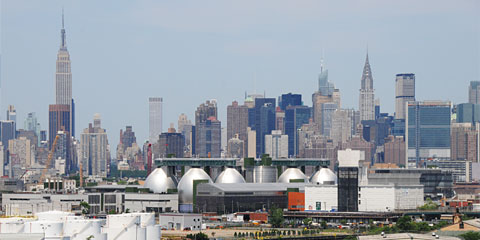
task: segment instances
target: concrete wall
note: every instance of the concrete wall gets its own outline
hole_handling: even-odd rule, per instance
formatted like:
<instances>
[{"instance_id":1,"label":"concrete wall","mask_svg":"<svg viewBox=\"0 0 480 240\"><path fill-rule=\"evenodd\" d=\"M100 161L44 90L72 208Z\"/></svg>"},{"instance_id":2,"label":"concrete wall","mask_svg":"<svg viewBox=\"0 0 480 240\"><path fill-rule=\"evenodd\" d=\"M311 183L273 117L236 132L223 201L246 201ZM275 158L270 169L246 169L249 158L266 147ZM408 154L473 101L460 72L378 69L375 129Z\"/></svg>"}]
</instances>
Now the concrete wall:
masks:
<instances>
[{"instance_id":1,"label":"concrete wall","mask_svg":"<svg viewBox=\"0 0 480 240\"><path fill-rule=\"evenodd\" d=\"M321 211L329 211L333 209L337 209L338 204L337 195L337 185L325 186L326 185L315 186L305 186L305 211L316 210L317 201L321 203Z\"/></svg>"}]
</instances>

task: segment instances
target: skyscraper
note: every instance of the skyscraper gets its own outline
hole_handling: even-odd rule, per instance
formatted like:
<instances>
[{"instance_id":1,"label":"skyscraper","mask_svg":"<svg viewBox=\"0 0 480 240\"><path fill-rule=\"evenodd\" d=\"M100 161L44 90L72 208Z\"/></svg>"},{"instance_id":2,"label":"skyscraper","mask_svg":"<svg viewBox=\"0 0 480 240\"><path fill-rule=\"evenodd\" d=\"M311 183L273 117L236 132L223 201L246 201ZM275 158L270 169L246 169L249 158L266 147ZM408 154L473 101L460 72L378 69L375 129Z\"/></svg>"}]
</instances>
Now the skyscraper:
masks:
<instances>
[{"instance_id":1,"label":"skyscraper","mask_svg":"<svg viewBox=\"0 0 480 240\"><path fill-rule=\"evenodd\" d=\"M405 135L406 145L406 157L408 161L408 167L418 167L423 165L426 161L434 158L438 160L449 160L450 158L451 104L450 102L436 101L427 101L423 102L409 102L406 113L405 127L406 131Z\"/></svg>"},{"instance_id":2,"label":"skyscraper","mask_svg":"<svg viewBox=\"0 0 480 240\"><path fill-rule=\"evenodd\" d=\"M73 121L74 114L73 110L72 85L72 80L71 65L70 56L67 48L66 39L66 34L64 26L64 17L62 12L61 45L57 54L56 66L55 81L56 101L56 105L67 105L69 114L68 119L68 130L66 129L64 130L68 131L71 136L75 136L74 129L74 119Z\"/></svg>"},{"instance_id":3,"label":"skyscraper","mask_svg":"<svg viewBox=\"0 0 480 240\"><path fill-rule=\"evenodd\" d=\"M395 119L405 119L405 113L406 103L410 101L415 101L415 75L412 73L405 73L396 75L395 102Z\"/></svg>"},{"instance_id":4,"label":"skyscraper","mask_svg":"<svg viewBox=\"0 0 480 240\"><path fill-rule=\"evenodd\" d=\"M136 141L135 133L133 130L132 126L126 126L126 128L124 132L121 130L121 143L122 143L124 148L132 147L132 144L137 142Z\"/></svg>"},{"instance_id":5,"label":"skyscraper","mask_svg":"<svg viewBox=\"0 0 480 240\"><path fill-rule=\"evenodd\" d=\"M195 127L185 114L182 113L179 117L178 122L178 132L182 134L184 136L185 142L185 146L184 157L191 157L194 152L195 148Z\"/></svg>"},{"instance_id":6,"label":"skyscraper","mask_svg":"<svg viewBox=\"0 0 480 240\"><path fill-rule=\"evenodd\" d=\"M39 146L41 141L40 134L41 128L40 124L37 119L36 114L33 112L27 114L27 117L24 122L24 129L28 131L34 131L38 139L38 141L37 142Z\"/></svg>"},{"instance_id":7,"label":"skyscraper","mask_svg":"<svg viewBox=\"0 0 480 240\"><path fill-rule=\"evenodd\" d=\"M340 100L340 92L334 88L334 84L328 81L328 71L325 67L322 58L321 65L321 71L319 77L319 85L318 90L312 95L313 111L313 121L315 124L319 133L323 134L324 122L323 124L324 118L322 114L324 111L324 104L329 103L336 103L337 108L339 108Z\"/></svg>"},{"instance_id":8,"label":"skyscraper","mask_svg":"<svg viewBox=\"0 0 480 240\"><path fill-rule=\"evenodd\" d=\"M245 143L247 142L247 138L248 116L248 107L244 105L238 105L238 101L234 101L231 105L227 106L227 141L228 141L236 136ZM246 153L248 149L242 149L242 153ZM246 147L246 144L243 145Z\"/></svg>"},{"instance_id":9,"label":"skyscraper","mask_svg":"<svg viewBox=\"0 0 480 240\"><path fill-rule=\"evenodd\" d=\"M328 79L328 71L325 67L323 59L322 58L321 62L319 78L319 86L318 91L321 95L326 96L332 96L334 91L334 87L333 83L329 82Z\"/></svg>"},{"instance_id":10,"label":"skyscraper","mask_svg":"<svg viewBox=\"0 0 480 240\"><path fill-rule=\"evenodd\" d=\"M311 116L311 108L306 106L287 106L285 113L285 127L284 132L288 137L288 156L297 156L299 151L298 144L299 143L298 138L298 131L302 126L304 124L308 124ZM274 134L272 131L272 137Z\"/></svg>"},{"instance_id":11,"label":"skyscraper","mask_svg":"<svg viewBox=\"0 0 480 240\"><path fill-rule=\"evenodd\" d=\"M271 134L267 135L265 135L265 153L270 155L269 156L275 159L282 158L288 158L289 152L288 154L289 142L289 136L287 135L282 135L282 132L278 130L273 130Z\"/></svg>"},{"instance_id":12,"label":"skyscraper","mask_svg":"<svg viewBox=\"0 0 480 240\"><path fill-rule=\"evenodd\" d=\"M15 126L15 130L16 129L17 117L16 111L14 105L9 105L7 111L6 116L7 114L7 120L13 121Z\"/></svg>"},{"instance_id":13,"label":"skyscraper","mask_svg":"<svg viewBox=\"0 0 480 240\"><path fill-rule=\"evenodd\" d=\"M361 87L359 97L359 101L360 119L361 121L366 120L375 120L374 98L373 79L371 69L369 62L368 52L367 52L365 64L363 70L361 81Z\"/></svg>"},{"instance_id":14,"label":"skyscraper","mask_svg":"<svg viewBox=\"0 0 480 240\"><path fill-rule=\"evenodd\" d=\"M159 97L150 97L149 100L149 139L150 143L156 143L158 140L159 136L162 132L162 112L163 98Z\"/></svg>"},{"instance_id":15,"label":"skyscraper","mask_svg":"<svg viewBox=\"0 0 480 240\"><path fill-rule=\"evenodd\" d=\"M275 128L275 123L276 117L275 112L275 108L276 103L275 98L255 98L255 107L249 112L249 125L253 127L256 132L256 156L258 157L265 153L265 135L270 134ZM252 121L254 122L250 122L250 118Z\"/></svg>"},{"instance_id":16,"label":"skyscraper","mask_svg":"<svg viewBox=\"0 0 480 240\"><path fill-rule=\"evenodd\" d=\"M206 121L198 123L196 127L196 136L197 140L195 149L198 156L203 158L208 157L212 157L216 158L220 157L221 151L221 122L217 120L214 116L210 116Z\"/></svg>"},{"instance_id":17,"label":"skyscraper","mask_svg":"<svg viewBox=\"0 0 480 240\"><path fill-rule=\"evenodd\" d=\"M58 131L65 131L69 133L70 133L70 126L71 128L70 119L71 121L70 115L71 117L70 110L70 105L60 104L56 104L52 105L49 105L49 146L52 146L53 143Z\"/></svg>"},{"instance_id":18,"label":"skyscraper","mask_svg":"<svg viewBox=\"0 0 480 240\"><path fill-rule=\"evenodd\" d=\"M288 106L298 106L303 105L302 99L302 95L300 94L295 94L290 93L286 94L282 94L278 99L278 104L281 110L284 111L285 111Z\"/></svg>"},{"instance_id":19,"label":"skyscraper","mask_svg":"<svg viewBox=\"0 0 480 240\"><path fill-rule=\"evenodd\" d=\"M3 144L5 150L8 150L9 140L14 139L15 139L15 125L13 121L7 120L5 121L0 121L0 140Z\"/></svg>"},{"instance_id":20,"label":"skyscraper","mask_svg":"<svg viewBox=\"0 0 480 240\"><path fill-rule=\"evenodd\" d=\"M110 160L110 154L108 144L107 134L105 130L101 128L101 120L99 114L95 114L94 119L93 127L90 122L88 129L86 127L81 135L81 159L84 173L89 176L99 176L106 177L108 169L108 165Z\"/></svg>"},{"instance_id":21,"label":"skyscraper","mask_svg":"<svg viewBox=\"0 0 480 240\"><path fill-rule=\"evenodd\" d=\"M201 126L200 125L205 122L212 117L217 121L217 104L216 100L212 99L213 100L208 100L204 103L200 104L195 113L195 139L194 137L195 144L193 153L197 155L205 156L209 152L205 152L204 146L200 146L201 142L201 139L205 138L205 136L201 136L201 134L206 134L205 129L202 128L206 126L205 124ZM221 127L218 134L221 138ZM219 142L219 150L221 147L221 142ZM210 124L211 126L211 121Z\"/></svg>"},{"instance_id":22,"label":"skyscraper","mask_svg":"<svg viewBox=\"0 0 480 240\"><path fill-rule=\"evenodd\" d=\"M480 81L471 81L469 87L468 93L469 99L469 103L476 104L480 104Z\"/></svg>"}]
</instances>

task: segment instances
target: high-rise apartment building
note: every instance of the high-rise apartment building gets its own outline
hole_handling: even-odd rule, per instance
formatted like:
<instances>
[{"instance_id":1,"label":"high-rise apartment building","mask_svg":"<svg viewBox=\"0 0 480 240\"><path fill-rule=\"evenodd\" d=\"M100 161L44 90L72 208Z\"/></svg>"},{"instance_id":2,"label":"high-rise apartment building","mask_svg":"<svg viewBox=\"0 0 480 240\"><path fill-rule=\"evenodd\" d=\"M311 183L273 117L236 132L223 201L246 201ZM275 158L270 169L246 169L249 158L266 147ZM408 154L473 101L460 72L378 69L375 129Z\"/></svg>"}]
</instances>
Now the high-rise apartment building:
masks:
<instances>
[{"instance_id":1,"label":"high-rise apartment building","mask_svg":"<svg viewBox=\"0 0 480 240\"><path fill-rule=\"evenodd\" d=\"M163 98L159 97L150 97L149 100L149 140L152 144L158 141L159 136L162 132L162 121L163 113L162 115L163 102Z\"/></svg>"},{"instance_id":2,"label":"high-rise apartment building","mask_svg":"<svg viewBox=\"0 0 480 240\"><path fill-rule=\"evenodd\" d=\"M333 112L332 119L332 125L331 129L330 136L335 146L342 145L340 144L345 143L350 140L353 134L353 129L354 127L352 123L354 120L354 109L338 109Z\"/></svg>"},{"instance_id":3,"label":"high-rise apartment building","mask_svg":"<svg viewBox=\"0 0 480 240\"><path fill-rule=\"evenodd\" d=\"M10 139L8 145L8 149L12 160L15 159L20 166L25 168L29 168L30 167L34 164L35 160L35 153L34 149L36 149L31 145L31 141L25 137L21 137L17 139Z\"/></svg>"},{"instance_id":4,"label":"high-rise apartment building","mask_svg":"<svg viewBox=\"0 0 480 240\"><path fill-rule=\"evenodd\" d=\"M246 156L245 154L244 156L244 149L246 149L245 145L245 141L241 140L238 138L238 134L237 133L234 137L228 140L227 153L227 157L236 158L242 158Z\"/></svg>"},{"instance_id":5,"label":"high-rise apartment building","mask_svg":"<svg viewBox=\"0 0 480 240\"><path fill-rule=\"evenodd\" d=\"M126 127L125 131L121 130L120 135L120 140L123 145L124 148L131 147L133 143L136 143L136 138L135 133L133 130L132 126L126 126Z\"/></svg>"},{"instance_id":6,"label":"high-rise apartment building","mask_svg":"<svg viewBox=\"0 0 480 240\"><path fill-rule=\"evenodd\" d=\"M184 136L185 142L185 146L184 157L190 157L193 155L195 148L195 127L185 114L182 113L179 117L178 122L178 132L180 133Z\"/></svg>"},{"instance_id":7,"label":"high-rise apartment building","mask_svg":"<svg viewBox=\"0 0 480 240\"><path fill-rule=\"evenodd\" d=\"M333 113L338 109L337 105L333 102L326 102L328 103L323 103L321 109L321 118L322 116L321 123L321 131L322 135L327 137L331 137L332 121Z\"/></svg>"},{"instance_id":8,"label":"high-rise apartment building","mask_svg":"<svg viewBox=\"0 0 480 240\"><path fill-rule=\"evenodd\" d=\"M208 157L212 157L217 158L221 156L221 122L217 120L214 116L212 116L203 122L199 122L196 126L196 156L203 158Z\"/></svg>"},{"instance_id":9,"label":"high-rise apartment building","mask_svg":"<svg viewBox=\"0 0 480 240\"><path fill-rule=\"evenodd\" d=\"M247 142L248 112L248 107L244 105L239 105L237 101L233 101L231 105L227 106L227 141L228 141L236 136L245 143ZM242 153L247 152L247 149L242 149Z\"/></svg>"},{"instance_id":10,"label":"high-rise apartment building","mask_svg":"<svg viewBox=\"0 0 480 240\"><path fill-rule=\"evenodd\" d=\"M405 144L404 137L402 136L397 136L389 135L384 145L384 163L390 163L398 165L396 166L404 167L406 166L405 157Z\"/></svg>"},{"instance_id":11,"label":"high-rise apartment building","mask_svg":"<svg viewBox=\"0 0 480 240\"><path fill-rule=\"evenodd\" d=\"M85 128L81 136L81 149L80 160L82 161L82 165L84 173L84 175L93 176L97 176L106 177L107 175L110 158L110 154L106 130L101 127L101 120L99 114L95 114L94 119L94 124L90 123L88 128Z\"/></svg>"},{"instance_id":12,"label":"high-rise apartment building","mask_svg":"<svg viewBox=\"0 0 480 240\"><path fill-rule=\"evenodd\" d=\"M204 103L200 104L195 113L195 141L194 154L205 157L209 154L206 151L205 142L201 143L205 145L200 146L202 138L203 139L207 136L201 136L202 134L206 134L205 129L206 124L207 120L212 118L212 116L214 120L214 126L218 125L215 121L218 121L218 124L220 127L220 123L217 119L217 104L216 100L212 99L213 100L208 100ZM221 151L221 126L218 133L219 135L218 139L219 147L219 151ZM208 127L211 128L211 121ZM214 149L216 149L216 141ZM202 133L199 132L202 131Z\"/></svg>"},{"instance_id":13,"label":"high-rise apartment building","mask_svg":"<svg viewBox=\"0 0 480 240\"><path fill-rule=\"evenodd\" d=\"M181 133L177 133L173 131L168 131L170 132L163 133L159 136L159 140L158 143L160 150L159 149L160 156L157 157L166 158L171 156L179 158L183 158L184 156L184 147L185 141L184 137Z\"/></svg>"},{"instance_id":14,"label":"high-rise apartment building","mask_svg":"<svg viewBox=\"0 0 480 240\"><path fill-rule=\"evenodd\" d=\"M70 119L71 121L70 115L71 117L70 110L70 105L59 104L55 104L53 105L49 105L49 146L52 146L56 136L59 131L65 131L69 133L70 135L70 126L71 128Z\"/></svg>"},{"instance_id":15,"label":"high-rise apartment building","mask_svg":"<svg viewBox=\"0 0 480 240\"><path fill-rule=\"evenodd\" d=\"M56 66L55 81L56 105L64 105L68 106L68 127L65 128L65 131L68 131L71 136L75 136L74 129L74 101L72 97L72 82L71 63L69 51L68 52L66 41L66 34L64 26L64 19L62 14L61 44L57 55ZM49 135L50 138L55 138L55 135ZM53 142L53 139L50 139L50 142Z\"/></svg>"},{"instance_id":16,"label":"high-rise apartment building","mask_svg":"<svg viewBox=\"0 0 480 240\"><path fill-rule=\"evenodd\" d=\"M395 119L405 119L405 110L407 102L415 101L415 74L411 73L396 74L395 97Z\"/></svg>"},{"instance_id":17,"label":"high-rise apartment building","mask_svg":"<svg viewBox=\"0 0 480 240\"><path fill-rule=\"evenodd\" d=\"M479 152L478 145L479 129L480 125L477 122L477 126L473 125L470 121L466 123L452 123L451 130L451 155L450 157L452 161L464 161L479 162Z\"/></svg>"},{"instance_id":18,"label":"high-rise apartment building","mask_svg":"<svg viewBox=\"0 0 480 240\"><path fill-rule=\"evenodd\" d=\"M469 87L468 91L469 103L476 104L480 104L480 81L471 81Z\"/></svg>"},{"instance_id":19,"label":"high-rise apartment building","mask_svg":"<svg viewBox=\"0 0 480 240\"><path fill-rule=\"evenodd\" d=\"M306 106L288 106L285 111L285 127L284 132L288 137L288 156L297 156L299 151L298 145L299 143L298 138L299 140L298 132L300 128L301 128L303 124L308 124L311 116L311 108ZM273 136L273 131L272 134Z\"/></svg>"},{"instance_id":20,"label":"high-rise apartment building","mask_svg":"<svg viewBox=\"0 0 480 240\"><path fill-rule=\"evenodd\" d=\"M368 52L366 58L365 64L363 70L361 81L361 87L359 91L359 101L360 119L361 121L366 120L375 120L374 98L373 79L371 69L369 62Z\"/></svg>"},{"instance_id":21,"label":"high-rise apartment building","mask_svg":"<svg viewBox=\"0 0 480 240\"><path fill-rule=\"evenodd\" d=\"M288 155L289 141L289 136L287 135L283 135L281 131L277 130L273 130L270 134L265 136L265 152L267 155L268 153L271 158L275 159L284 158L288 158L289 154Z\"/></svg>"},{"instance_id":22,"label":"high-rise apartment building","mask_svg":"<svg viewBox=\"0 0 480 240\"><path fill-rule=\"evenodd\" d=\"M451 112L451 102L435 101L425 101L423 102L409 102L406 113L405 127L406 131L405 135L407 150L406 157L408 161L408 167L412 167L412 168L424 166L426 161L434 159L439 160L450 160L450 150Z\"/></svg>"}]
</instances>

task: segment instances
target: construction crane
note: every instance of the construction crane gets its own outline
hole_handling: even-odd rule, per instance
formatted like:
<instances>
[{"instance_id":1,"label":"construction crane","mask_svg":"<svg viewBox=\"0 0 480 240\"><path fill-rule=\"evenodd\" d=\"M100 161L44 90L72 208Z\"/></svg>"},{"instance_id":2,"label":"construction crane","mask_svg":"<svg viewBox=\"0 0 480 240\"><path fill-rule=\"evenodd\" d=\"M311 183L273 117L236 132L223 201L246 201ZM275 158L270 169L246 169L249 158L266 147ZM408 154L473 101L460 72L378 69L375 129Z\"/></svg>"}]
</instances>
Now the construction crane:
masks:
<instances>
[{"instance_id":1,"label":"construction crane","mask_svg":"<svg viewBox=\"0 0 480 240\"><path fill-rule=\"evenodd\" d=\"M49 166L51 163L53 156L55 152L55 148L58 140L59 139L59 135L57 135L53 143L49 154L47 160L45 164L45 168L42 171L41 178L40 176L39 183L43 185L43 181L45 180L45 176L49 167Z\"/></svg>"}]
</instances>

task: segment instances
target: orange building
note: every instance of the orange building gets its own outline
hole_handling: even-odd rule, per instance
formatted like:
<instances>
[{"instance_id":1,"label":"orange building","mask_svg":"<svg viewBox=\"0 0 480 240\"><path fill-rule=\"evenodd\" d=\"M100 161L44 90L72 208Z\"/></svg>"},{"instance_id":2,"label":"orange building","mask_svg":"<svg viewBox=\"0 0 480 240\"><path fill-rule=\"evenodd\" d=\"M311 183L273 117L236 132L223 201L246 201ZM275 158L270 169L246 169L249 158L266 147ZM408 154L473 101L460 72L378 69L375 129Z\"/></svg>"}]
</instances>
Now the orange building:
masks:
<instances>
[{"instance_id":1,"label":"orange building","mask_svg":"<svg viewBox=\"0 0 480 240\"><path fill-rule=\"evenodd\" d=\"M305 209L305 193L295 192L288 192L288 210L293 211L304 211Z\"/></svg>"}]
</instances>

